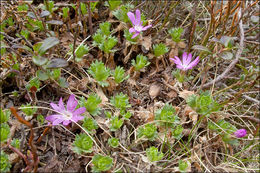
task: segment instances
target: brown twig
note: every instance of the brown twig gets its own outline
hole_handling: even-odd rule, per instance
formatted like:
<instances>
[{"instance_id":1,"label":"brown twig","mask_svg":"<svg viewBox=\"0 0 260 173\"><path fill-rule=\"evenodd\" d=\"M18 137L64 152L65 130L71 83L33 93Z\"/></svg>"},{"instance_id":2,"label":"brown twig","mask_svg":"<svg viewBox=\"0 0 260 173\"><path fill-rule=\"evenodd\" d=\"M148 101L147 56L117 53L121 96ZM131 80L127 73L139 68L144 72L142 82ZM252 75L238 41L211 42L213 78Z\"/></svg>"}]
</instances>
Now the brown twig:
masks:
<instances>
[{"instance_id":1,"label":"brown twig","mask_svg":"<svg viewBox=\"0 0 260 173\"><path fill-rule=\"evenodd\" d=\"M242 21L241 19L239 24L240 32L240 42L239 46L240 45L237 51L235 58L226 69L225 71L214 80L207 83L202 86L202 90L204 88L206 88L210 86L215 83L219 82L221 80L232 70L235 65L239 60L240 55L241 56L244 46L244 30L242 25L243 25ZM239 13L239 17L243 18L241 17L242 15L241 13L242 11L240 7ZM198 89L198 86L197 86L192 89Z\"/></svg>"},{"instance_id":2,"label":"brown twig","mask_svg":"<svg viewBox=\"0 0 260 173\"><path fill-rule=\"evenodd\" d=\"M94 34L93 33L93 29L92 20L92 15L90 6L90 2L87 2L88 8L88 19L89 25L90 35Z\"/></svg>"}]
</instances>

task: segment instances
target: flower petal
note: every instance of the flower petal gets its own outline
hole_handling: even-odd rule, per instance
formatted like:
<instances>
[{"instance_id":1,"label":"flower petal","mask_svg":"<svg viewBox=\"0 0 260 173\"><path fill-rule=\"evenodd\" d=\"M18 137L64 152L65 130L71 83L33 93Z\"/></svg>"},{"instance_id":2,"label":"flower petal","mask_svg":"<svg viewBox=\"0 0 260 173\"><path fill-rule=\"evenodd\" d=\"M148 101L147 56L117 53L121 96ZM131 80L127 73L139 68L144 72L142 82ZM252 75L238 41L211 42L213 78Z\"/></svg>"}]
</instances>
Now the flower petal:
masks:
<instances>
[{"instance_id":1,"label":"flower petal","mask_svg":"<svg viewBox=\"0 0 260 173\"><path fill-rule=\"evenodd\" d=\"M75 122L79 121L84 119L84 116L73 116L71 119Z\"/></svg>"},{"instance_id":2,"label":"flower petal","mask_svg":"<svg viewBox=\"0 0 260 173\"><path fill-rule=\"evenodd\" d=\"M136 25L136 20L134 14L135 13L129 12L127 14L133 25Z\"/></svg>"},{"instance_id":3,"label":"flower petal","mask_svg":"<svg viewBox=\"0 0 260 173\"><path fill-rule=\"evenodd\" d=\"M143 26L142 31L148 30L147 29L153 26L151 25L149 25L144 27Z\"/></svg>"},{"instance_id":4,"label":"flower petal","mask_svg":"<svg viewBox=\"0 0 260 173\"><path fill-rule=\"evenodd\" d=\"M198 64L199 60L200 60L199 57L199 56L187 66L187 69L191 69Z\"/></svg>"},{"instance_id":5,"label":"flower petal","mask_svg":"<svg viewBox=\"0 0 260 173\"><path fill-rule=\"evenodd\" d=\"M62 119L57 119L53 121L52 124L53 125L58 125L63 121L65 120Z\"/></svg>"},{"instance_id":6,"label":"flower petal","mask_svg":"<svg viewBox=\"0 0 260 173\"><path fill-rule=\"evenodd\" d=\"M64 104L62 98L62 96L59 101L59 107L61 110L65 110Z\"/></svg>"},{"instance_id":7,"label":"flower petal","mask_svg":"<svg viewBox=\"0 0 260 173\"><path fill-rule=\"evenodd\" d=\"M77 116L85 112L86 110L86 108L85 107L82 107L78 108L78 109L74 111L73 116Z\"/></svg>"},{"instance_id":8,"label":"flower petal","mask_svg":"<svg viewBox=\"0 0 260 173\"><path fill-rule=\"evenodd\" d=\"M70 95L70 96L67 103L67 110L71 112L73 112L75 109L78 103L77 100L76 100L74 95Z\"/></svg>"},{"instance_id":9,"label":"flower petal","mask_svg":"<svg viewBox=\"0 0 260 173\"><path fill-rule=\"evenodd\" d=\"M184 71L188 70L186 68L181 65L177 64L176 68L177 66L177 68L183 70Z\"/></svg>"},{"instance_id":10,"label":"flower petal","mask_svg":"<svg viewBox=\"0 0 260 173\"><path fill-rule=\"evenodd\" d=\"M171 58L174 62L176 65L182 65L182 63L180 59L178 58L180 57L175 56L175 60L174 58Z\"/></svg>"},{"instance_id":11,"label":"flower petal","mask_svg":"<svg viewBox=\"0 0 260 173\"><path fill-rule=\"evenodd\" d=\"M141 14L139 9L136 9L136 24L140 24L141 20Z\"/></svg>"},{"instance_id":12,"label":"flower petal","mask_svg":"<svg viewBox=\"0 0 260 173\"><path fill-rule=\"evenodd\" d=\"M184 66L187 66L188 65L187 61L188 63L187 58L187 53L185 51L182 56L182 61Z\"/></svg>"},{"instance_id":13,"label":"flower petal","mask_svg":"<svg viewBox=\"0 0 260 173\"><path fill-rule=\"evenodd\" d=\"M61 111L60 107L56 104L52 102L50 104L53 109L58 112L62 112Z\"/></svg>"},{"instance_id":14,"label":"flower petal","mask_svg":"<svg viewBox=\"0 0 260 173\"><path fill-rule=\"evenodd\" d=\"M189 64L190 63L192 58L192 54L190 52L187 57L187 64Z\"/></svg>"},{"instance_id":15,"label":"flower petal","mask_svg":"<svg viewBox=\"0 0 260 173\"><path fill-rule=\"evenodd\" d=\"M129 29L130 34L131 33L136 31L133 27Z\"/></svg>"},{"instance_id":16,"label":"flower petal","mask_svg":"<svg viewBox=\"0 0 260 173\"><path fill-rule=\"evenodd\" d=\"M61 118L61 115L59 114L53 114L55 115L50 115L45 118L47 121L51 121L52 122L57 119Z\"/></svg>"},{"instance_id":17,"label":"flower petal","mask_svg":"<svg viewBox=\"0 0 260 173\"><path fill-rule=\"evenodd\" d=\"M63 120L63 125L67 126L67 125L71 123L71 121L69 120L65 120L64 122Z\"/></svg>"},{"instance_id":18,"label":"flower petal","mask_svg":"<svg viewBox=\"0 0 260 173\"><path fill-rule=\"evenodd\" d=\"M131 38L133 39L134 38L140 34L140 32L136 32Z\"/></svg>"}]
</instances>

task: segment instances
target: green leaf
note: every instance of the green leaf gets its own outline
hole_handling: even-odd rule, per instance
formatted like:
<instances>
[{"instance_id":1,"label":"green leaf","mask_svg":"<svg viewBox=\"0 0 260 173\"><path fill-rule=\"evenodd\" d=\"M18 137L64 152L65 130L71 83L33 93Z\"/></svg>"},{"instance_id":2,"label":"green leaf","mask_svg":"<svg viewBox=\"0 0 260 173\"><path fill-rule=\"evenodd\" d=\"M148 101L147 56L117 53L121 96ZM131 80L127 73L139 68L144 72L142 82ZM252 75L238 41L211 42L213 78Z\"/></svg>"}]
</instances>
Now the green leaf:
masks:
<instances>
[{"instance_id":1,"label":"green leaf","mask_svg":"<svg viewBox=\"0 0 260 173\"><path fill-rule=\"evenodd\" d=\"M5 123L9 120L11 114L10 110L6 109L8 110L2 110L0 107L0 124Z\"/></svg>"},{"instance_id":2,"label":"green leaf","mask_svg":"<svg viewBox=\"0 0 260 173\"><path fill-rule=\"evenodd\" d=\"M213 54L212 53L207 47L200 45L195 45L191 47L193 48L191 49L203 51Z\"/></svg>"},{"instance_id":3,"label":"green leaf","mask_svg":"<svg viewBox=\"0 0 260 173\"><path fill-rule=\"evenodd\" d=\"M109 36L105 42L104 43L104 50L102 50L106 53L113 52L113 50L111 50L117 43L118 42L117 38L113 36Z\"/></svg>"},{"instance_id":4,"label":"green leaf","mask_svg":"<svg viewBox=\"0 0 260 173\"><path fill-rule=\"evenodd\" d=\"M77 58L81 58L90 51L89 50L89 49L87 45L81 45L76 49L75 54Z\"/></svg>"},{"instance_id":5,"label":"green leaf","mask_svg":"<svg viewBox=\"0 0 260 173\"><path fill-rule=\"evenodd\" d=\"M86 4L81 2L80 4L80 8L83 15L87 14L87 9Z\"/></svg>"},{"instance_id":6,"label":"green leaf","mask_svg":"<svg viewBox=\"0 0 260 173\"><path fill-rule=\"evenodd\" d=\"M89 96L87 100L84 104L84 106L91 115L96 115L100 113L100 111L99 113L100 108L98 108L98 106L102 101L100 97L96 94L93 94L89 95Z\"/></svg>"},{"instance_id":7,"label":"green leaf","mask_svg":"<svg viewBox=\"0 0 260 173\"><path fill-rule=\"evenodd\" d=\"M219 54L219 57L223 58L225 60L231 60L233 58L233 54L230 52L223 52Z\"/></svg>"},{"instance_id":8,"label":"green leaf","mask_svg":"<svg viewBox=\"0 0 260 173\"><path fill-rule=\"evenodd\" d=\"M68 18L69 12L69 7L63 7L62 9L63 13L63 17L64 19Z\"/></svg>"},{"instance_id":9,"label":"green leaf","mask_svg":"<svg viewBox=\"0 0 260 173\"><path fill-rule=\"evenodd\" d=\"M12 166L9 160L8 155L1 150L0 159L0 172L9 172L11 167L12 167Z\"/></svg>"},{"instance_id":10,"label":"green leaf","mask_svg":"<svg viewBox=\"0 0 260 173\"><path fill-rule=\"evenodd\" d=\"M148 140L153 141L157 138L158 135L157 128L155 125L151 124L147 124L143 127L140 127L137 132L138 136L137 134L138 138L142 138L140 137L145 136Z\"/></svg>"},{"instance_id":11,"label":"green leaf","mask_svg":"<svg viewBox=\"0 0 260 173\"><path fill-rule=\"evenodd\" d=\"M93 129L94 130L98 128L98 124L96 122L93 118L84 118L82 126L84 128L90 133L93 133Z\"/></svg>"},{"instance_id":12,"label":"green leaf","mask_svg":"<svg viewBox=\"0 0 260 173\"><path fill-rule=\"evenodd\" d=\"M182 34L183 30L183 28L179 27L177 28L173 28L168 31L171 36L173 41L177 43L181 41L181 38L180 38Z\"/></svg>"},{"instance_id":13,"label":"green leaf","mask_svg":"<svg viewBox=\"0 0 260 173\"><path fill-rule=\"evenodd\" d=\"M112 131L116 131L123 125L123 121L121 118L120 120L118 116L114 116L116 117L113 117L110 121L111 126L110 124L110 130Z\"/></svg>"},{"instance_id":14,"label":"green leaf","mask_svg":"<svg viewBox=\"0 0 260 173\"><path fill-rule=\"evenodd\" d=\"M36 74L39 79L39 80L44 81L48 79L49 79L49 77L47 73L43 71L39 70L36 72Z\"/></svg>"},{"instance_id":15,"label":"green leaf","mask_svg":"<svg viewBox=\"0 0 260 173\"><path fill-rule=\"evenodd\" d=\"M104 35L109 36L110 35L110 31L111 23L107 22L102 22L104 23L99 24L99 26L101 30L101 31Z\"/></svg>"},{"instance_id":16,"label":"green leaf","mask_svg":"<svg viewBox=\"0 0 260 173\"><path fill-rule=\"evenodd\" d=\"M116 94L115 96L111 98L110 103L115 107L119 109L123 109L123 110L132 106L129 104L128 98L129 99L127 95L126 95L121 92L120 94Z\"/></svg>"},{"instance_id":17,"label":"green leaf","mask_svg":"<svg viewBox=\"0 0 260 173\"><path fill-rule=\"evenodd\" d=\"M41 55L42 55L49 49L53 47L58 44L59 44L59 39L58 39L55 37L50 37L46 39L43 41L43 43L39 49L40 56Z\"/></svg>"},{"instance_id":18,"label":"green leaf","mask_svg":"<svg viewBox=\"0 0 260 173\"><path fill-rule=\"evenodd\" d=\"M132 60L132 64L135 68L136 71L138 71L147 66L151 63L149 62L148 61L147 57L140 54L138 56L137 54L136 61L134 60Z\"/></svg>"},{"instance_id":19,"label":"green leaf","mask_svg":"<svg viewBox=\"0 0 260 173\"><path fill-rule=\"evenodd\" d=\"M73 146L72 150L76 153L78 154L87 153L91 153L92 151L93 142L91 138L86 134L84 133L79 133L81 134L77 134L75 140L72 145Z\"/></svg>"},{"instance_id":20,"label":"green leaf","mask_svg":"<svg viewBox=\"0 0 260 173\"><path fill-rule=\"evenodd\" d=\"M184 161L180 160L179 161L179 170L182 172L186 172L186 170L188 167L188 163Z\"/></svg>"},{"instance_id":21,"label":"green leaf","mask_svg":"<svg viewBox=\"0 0 260 173\"><path fill-rule=\"evenodd\" d=\"M158 161L162 159L164 155L162 152L158 152L158 148L157 148L153 146L147 149L146 150L146 154L150 162Z\"/></svg>"},{"instance_id":22,"label":"green leaf","mask_svg":"<svg viewBox=\"0 0 260 173\"><path fill-rule=\"evenodd\" d=\"M112 138L114 137L110 138L109 137L108 143L111 147L116 148L119 146L119 142L118 138Z\"/></svg>"},{"instance_id":23,"label":"green leaf","mask_svg":"<svg viewBox=\"0 0 260 173\"><path fill-rule=\"evenodd\" d=\"M112 162L113 162L112 158L108 156L103 156L99 154L97 154L92 158L92 162L94 166L93 169L94 172L98 172L105 171L109 170L112 166Z\"/></svg>"},{"instance_id":24,"label":"green leaf","mask_svg":"<svg viewBox=\"0 0 260 173\"><path fill-rule=\"evenodd\" d=\"M68 62L64 59L60 58L53 58L55 59L51 59L46 66L46 68L50 69L55 68L60 68L67 67L68 66Z\"/></svg>"},{"instance_id":25,"label":"green leaf","mask_svg":"<svg viewBox=\"0 0 260 173\"><path fill-rule=\"evenodd\" d=\"M59 85L63 88L68 88L69 86L69 85L65 78L64 77L60 77L58 80Z\"/></svg>"},{"instance_id":26,"label":"green leaf","mask_svg":"<svg viewBox=\"0 0 260 173\"><path fill-rule=\"evenodd\" d=\"M161 43L159 44L153 45L154 55L157 57L161 56L162 55L163 55L169 51L169 50L166 46L165 44Z\"/></svg>"},{"instance_id":27,"label":"green leaf","mask_svg":"<svg viewBox=\"0 0 260 173\"><path fill-rule=\"evenodd\" d=\"M124 32L124 36L126 39L128 41L132 44L137 44L138 37L136 37L132 39L133 33L131 33L130 34L129 29L125 29Z\"/></svg>"},{"instance_id":28,"label":"green leaf","mask_svg":"<svg viewBox=\"0 0 260 173\"><path fill-rule=\"evenodd\" d=\"M117 66L115 70L112 74L112 76L113 76L116 83L118 84L129 78L129 75L125 76L125 71L123 67Z\"/></svg>"},{"instance_id":29,"label":"green leaf","mask_svg":"<svg viewBox=\"0 0 260 173\"><path fill-rule=\"evenodd\" d=\"M58 80L60 78L61 74L61 69L54 69L50 72L50 76L55 80Z\"/></svg>"},{"instance_id":30,"label":"green leaf","mask_svg":"<svg viewBox=\"0 0 260 173\"><path fill-rule=\"evenodd\" d=\"M106 81L110 74L110 70L107 68L105 66L103 62L96 60L94 63L93 61L88 71L88 73L90 73L95 79L98 83L100 85L103 87L105 87L109 85L108 81L107 83Z\"/></svg>"},{"instance_id":31,"label":"green leaf","mask_svg":"<svg viewBox=\"0 0 260 173\"><path fill-rule=\"evenodd\" d=\"M9 137L10 132L10 128L8 124L6 123L1 123L0 126L0 139L1 143L5 142Z\"/></svg>"},{"instance_id":32,"label":"green leaf","mask_svg":"<svg viewBox=\"0 0 260 173\"><path fill-rule=\"evenodd\" d=\"M40 56L33 56L32 59L35 64L39 66L42 66L48 62L48 59L44 57Z\"/></svg>"},{"instance_id":33,"label":"green leaf","mask_svg":"<svg viewBox=\"0 0 260 173\"><path fill-rule=\"evenodd\" d=\"M38 77L33 77L35 78L29 79L31 80L27 83L26 88L29 92L31 88L31 87L35 86L38 90L40 87L41 82L40 81Z\"/></svg>"},{"instance_id":34,"label":"green leaf","mask_svg":"<svg viewBox=\"0 0 260 173\"><path fill-rule=\"evenodd\" d=\"M166 103L162 109L156 111L155 115L155 119L157 120L161 120L160 125L168 127L172 127L176 125L178 122L179 124L179 120L178 116L175 115L175 110L171 104L170 106L167 102L167 105Z\"/></svg>"},{"instance_id":35,"label":"green leaf","mask_svg":"<svg viewBox=\"0 0 260 173\"><path fill-rule=\"evenodd\" d=\"M122 2L121 0L108 0L109 5L109 9L112 11L118 7Z\"/></svg>"},{"instance_id":36,"label":"green leaf","mask_svg":"<svg viewBox=\"0 0 260 173\"><path fill-rule=\"evenodd\" d=\"M21 107L22 111L28 116L32 116L33 115L37 112L37 108L32 108L31 109L32 105L28 103L29 104L24 105L26 104L22 104Z\"/></svg>"}]
</instances>

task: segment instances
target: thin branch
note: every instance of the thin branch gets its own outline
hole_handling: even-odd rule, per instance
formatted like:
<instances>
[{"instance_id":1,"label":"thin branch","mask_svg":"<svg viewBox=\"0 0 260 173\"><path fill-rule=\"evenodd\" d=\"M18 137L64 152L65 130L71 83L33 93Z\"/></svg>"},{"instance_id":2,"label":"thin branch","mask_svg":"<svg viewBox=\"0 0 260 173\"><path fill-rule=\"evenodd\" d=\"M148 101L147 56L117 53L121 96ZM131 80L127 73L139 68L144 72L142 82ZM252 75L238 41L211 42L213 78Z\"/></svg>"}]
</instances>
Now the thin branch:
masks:
<instances>
[{"instance_id":1,"label":"thin branch","mask_svg":"<svg viewBox=\"0 0 260 173\"><path fill-rule=\"evenodd\" d=\"M242 20L241 19L239 23L240 33L240 45L237 51L235 58L222 74L217 77L216 79L205 84L200 88L204 89L202 88L207 88L223 79L230 72L239 60L239 56L240 58L244 47L244 32ZM241 17L242 13L241 15L241 8L240 8L238 16ZM192 89L197 89L200 87L198 86L197 86Z\"/></svg>"}]
</instances>

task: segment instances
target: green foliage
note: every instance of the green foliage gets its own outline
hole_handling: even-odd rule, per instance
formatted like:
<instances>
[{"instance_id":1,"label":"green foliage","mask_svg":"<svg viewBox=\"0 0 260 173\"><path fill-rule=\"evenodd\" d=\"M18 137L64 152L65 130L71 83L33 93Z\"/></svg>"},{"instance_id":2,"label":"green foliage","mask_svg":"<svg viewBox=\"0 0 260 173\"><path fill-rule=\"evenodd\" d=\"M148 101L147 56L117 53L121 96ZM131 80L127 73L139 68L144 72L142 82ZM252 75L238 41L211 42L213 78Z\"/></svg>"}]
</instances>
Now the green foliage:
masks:
<instances>
[{"instance_id":1,"label":"green foliage","mask_svg":"<svg viewBox=\"0 0 260 173\"><path fill-rule=\"evenodd\" d=\"M109 8L112 12L114 10L123 2L120 0L108 0Z\"/></svg>"},{"instance_id":2,"label":"green foliage","mask_svg":"<svg viewBox=\"0 0 260 173\"><path fill-rule=\"evenodd\" d=\"M180 160L179 161L179 171L184 172L186 172L186 170L188 167L188 163L184 161Z\"/></svg>"},{"instance_id":3,"label":"green foliage","mask_svg":"<svg viewBox=\"0 0 260 173\"><path fill-rule=\"evenodd\" d=\"M137 54L136 61L134 59L132 60L132 64L137 72L138 71L139 71L143 68L149 65L151 63L149 62L148 61L147 57L140 54L138 56Z\"/></svg>"},{"instance_id":4,"label":"green foliage","mask_svg":"<svg viewBox=\"0 0 260 173\"><path fill-rule=\"evenodd\" d=\"M112 76L113 76L116 83L118 84L129 78L129 75L125 76L125 71L123 67L117 66L115 70L112 72Z\"/></svg>"},{"instance_id":5,"label":"green foliage","mask_svg":"<svg viewBox=\"0 0 260 173\"><path fill-rule=\"evenodd\" d=\"M18 149L20 149L20 143L19 139L15 138L14 138L11 143L12 146Z\"/></svg>"},{"instance_id":6,"label":"green foliage","mask_svg":"<svg viewBox=\"0 0 260 173\"><path fill-rule=\"evenodd\" d=\"M26 28L31 31L35 31L39 30L40 31L44 31L44 27L42 21L36 20L33 19L28 17L28 23L25 24Z\"/></svg>"},{"instance_id":7,"label":"green foliage","mask_svg":"<svg viewBox=\"0 0 260 173\"><path fill-rule=\"evenodd\" d=\"M205 91L207 92L201 92L199 96L193 95L189 97L188 97L186 101L189 106L199 114L203 114L202 115L206 114L210 114L210 113L218 111L220 109L220 105L215 101L213 100L212 96L211 96L209 91Z\"/></svg>"},{"instance_id":8,"label":"green foliage","mask_svg":"<svg viewBox=\"0 0 260 173\"><path fill-rule=\"evenodd\" d=\"M63 19L67 19L69 15L69 7L64 7L62 8L63 14Z\"/></svg>"},{"instance_id":9,"label":"green foliage","mask_svg":"<svg viewBox=\"0 0 260 173\"><path fill-rule=\"evenodd\" d=\"M28 11L29 8L27 4L24 3L24 4L18 6L17 9L19 11Z\"/></svg>"},{"instance_id":10,"label":"green foliage","mask_svg":"<svg viewBox=\"0 0 260 173\"><path fill-rule=\"evenodd\" d=\"M7 154L2 151L1 150L0 159L0 172L9 172L11 167L11 163L10 162Z\"/></svg>"},{"instance_id":11,"label":"green foliage","mask_svg":"<svg viewBox=\"0 0 260 173\"><path fill-rule=\"evenodd\" d=\"M105 41L103 45L103 49L102 50L106 53L113 52L115 51L111 49L116 45L118 41L116 37L112 36L109 36L106 41Z\"/></svg>"},{"instance_id":12,"label":"green foliage","mask_svg":"<svg viewBox=\"0 0 260 173\"><path fill-rule=\"evenodd\" d=\"M180 125L178 125L178 127L177 125L173 131L173 134L174 138L179 139L182 137L182 131L185 129Z\"/></svg>"},{"instance_id":13,"label":"green foliage","mask_svg":"<svg viewBox=\"0 0 260 173\"><path fill-rule=\"evenodd\" d=\"M153 162L158 161L162 159L164 155L162 152L158 152L158 148L157 148L153 146L151 147L146 149L146 154L150 162Z\"/></svg>"},{"instance_id":14,"label":"green foliage","mask_svg":"<svg viewBox=\"0 0 260 173\"><path fill-rule=\"evenodd\" d=\"M179 27L177 28L173 28L168 31L171 36L173 41L177 43L181 41L181 38L180 38L182 34L183 30L183 28Z\"/></svg>"},{"instance_id":15,"label":"green foliage","mask_svg":"<svg viewBox=\"0 0 260 173\"><path fill-rule=\"evenodd\" d=\"M169 50L166 46L165 44L161 43L158 44L154 45L153 46L154 55L157 57L158 57L162 55L163 55L169 51Z\"/></svg>"},{"instance_id":16,"label":"green foliage","mask_svg":"<svg viewBox=\"0 0 260 173\"><path fill-rule=\"evenodd\" d=\"M29 39L30 32L26 29L22 30L21 30L20 34L26 38L27 39Z\"/></svg>"},{"instance_id":17,"label":"green foliage","mask_svg":"<svg viewBox=\"0 0 260 173\"><path fill-rule=\"evenodd\" d=\"M92 159L92 161L93 165L94 165L92 169L93 169L93 172L98 172L105 171L109 170L112 166L113 162L112 158L108 156L103 156L99 154L96 154Z\"/></svg>"},{"instance_id":18,"label":"green foliage","mask_svg":"<svg viewBox=\"0 0 260 173\"><path fill-rule=\"evenodd\" d=\"M123 117L124 119L129 120L131 117L132 115L128 110L125 114L125 111L122 111L122 114L120 111L120 113Z\"/></svg>"},{"instance_id":19,"label":"green foliage","mask_svg":"<svg viewBox=\"0 0 260 173\"><path fill-rule=\"evenodd\" d=\"M0 126L0 139L1 143L5 142L9 137L10 132L10 128L8 124L6 123L1 123Z\"/></svg>"},{"instance_id":20,"label":"green foliage","mask_svg":"<svg viewBox=\"0 0 260 173\"><path fill-rule=\"evenodd\" d=\"M130 10L134 8L134 6L132 4L128 3L126 4L125 4L121 6L120 7L120 8L112 12L113 15L119 20L126 23L130 20L129 19L127 15L127 14Z\"/></svg>"},{"instance_id":21,"label":"green foliage","mask_svg":"<svg viewBox=\"0 0 260 173\"><path fill-rule=\"evenodd\" d=\"M179 119L177 115L175 115L175 110L171 104L170 106L167 102L167 104L165 104L163 108L159 110L157 110L155 114L155 118L156 120L160 120L163 122L159 122L160 125L168 127L173 127L177 124L179 123Z\"/></svg>"},{"instance_id":22,"label":"green foliage","mask_svg":"<svg viewBox=\"0 0 260 173\"><path fill-rule=\"evenodd\" d=\"M93 133L93 129L94 130L98 128L98 125L96 121L92 118L84 118L82 126L84 128L90 133Z\"/></svg>"},{"instance_id":23,"label":"green foliage","mask_svg":"<svg viewBox=\"0 0 260 173\"><path fill-rule=\"evenodd\" d=\"M117 138L111 137L113 138L109 138L108 143L111 147L116 148L119 146L119 139Z\"/></svg>"},{"instance_id":24,"label":"green foliage","mask_svg":"<svg viewBox=\"0 0 260 173\"><path fill-rule=\"evenodd\" d=\"M92 151L93 142L91 138L86 134L84 133L79 133L81 134L77 134L75 140L72 145L73 146L72 150L76 153L80 155L80 154L85 153L91 153Z\"/></svg>"},{"instance_id":25,"label":"green foliage","mask_svg":"<svg viewBox=\"0 0 260 173\"><path fill-rule=\"evenodd\" d=\"M33 78L27 83L26 88L29 92L31 88L31 87L35 86L37 89L37 91L40 87L40 79L39 81L38 77L35 77Z\"/></svg>"},{"instance_id":26,"label":"green foliage","mask_svg":"<svg viewBox=\"0 0 260 173\"><path fill-rule=\"evenodd\" d=\"M101 28L101 33L107 36L111 35L110 34L110 31L111 23L107 22L102 22L104 23L99 24L100 30Z\"/></svg>"},{"instance_id":27,"label":"green foliage","mask_svg":"<svg viewBox=\"0 0 260 173\"><path fill-rule=\"evenodd\" d=\"M80 8L83 15L87 14L87 9L86 4L81 2L80 4Z\"/></svg>"},{"instance_id":28,"label":"green foliage","mask_svg":"<svg viewBox=\"0 0 260 173\"><path fill-rule=\"evenodd\" d=\"M43 124L45 120L44 116L42 115L37 115L37 119L36 117L37 121L41 124L39 125L43 125Z\"/></svg>"},{"instance_id":29,"label":"green foliage","mask_svg":"<svg viewBox=\"0 0 260 173\"><path fill-rule=\"evenodd\" d=\"M238 140L233 138L232 139L232 135L237 129L237 128L228 122L222 119L223 120L220 120L215 124L210 121L208 123L208 128L212 130L216 131L221 135L222 139L225 143L234 145L238 145Z\"/></svg>"},{"instance_id":30,"label":"green foliage","mask_svg":"<svg viewBox=\"0 0 260 173\"><path fill-rule=\"evenodd\" d=\"M105 87L109 85L109 83L105 80L109 77L110 73L110 70L107 68L105 66L103 62L96 60L93 64L93 61L88 71L94 78L98 83L100 85L103 87Z\"/></svg>"},{"instance_id":31,"label":"green foliage","mask_svg":"<svg viewBox=\"0 0 260 173\"><path fill-rule=\"evenodd\" d=\"M99 110L100 112L100 108L98 108L98 106L102 101L100 97L96 94L90 94L86 102L84 102L84 106L88 112L92 115L96 115L100 113Z\"/></svg>"},{"instance_id":32,"label":"green foliage","mask_svg":"<svg viewBox=\"0 0 260 173\"><path fill-rule=\"evenodd\" d=\"M116 37L110 35L111 33L110 31L111 23L107 22L104 22L99 25L100 27L94 35L93 38L94 42L93 43L94 46L98 46L99 48L100 49L106 53L114 52L115 51L111 49L116 45L118 41Z\"/></svg>"},{"instance_id":33,"label":"green foliage","mask_svg":"<svg viewBox=\"0 0 260 173\"><path fill-rule=\"evenodd\" d=\"M136 37L132 39L133 33L131 33L130 34L129 29L125 29L124 32L124 36L126 39L128 41L132 44L137 44L138 37Z\"/></svg>"},{"instance_id":34,"label":"green foliage","mask_svg":"<svg viewBox=\"0 0 260 173\"><path fill-rule=\"evenodd\" d=\"M155 125L151 124L147 124L143 127L140 127L138 130L137 134L138 138L142 138L140 137L145 136L147 138L149 139L147 140L154 141L158 135L157 128Z\"/></svg>"},{"instance_id":35,"label":"green foliage","mask_svg":"<svg viewBox=\"0 0 260 173\"><path fill-rule=\"evenodd\" d=\"M120 94L117 94L113 97L112 97L110 101L113 106L119 109L126 110L124 109L128 108L132 106L129 104L128 98L129 99L127 95L126 95L121 92Z\"/></svg>"},{"instance_id":36,"label":"green foliage","mask_svg":"<svg viewBox=\"0 0 260 173\"><path fill-rule=\"evenodd\" d=\"M111 117L112 119L112 113L110 111L106 111L104 112L106 116L106 117L110 119Z\"/></svg>"},{"instance_id":37,"label":"green foliage","mask_svg":"<svg viewBox=\"0 0 260 173\"><path fill-rule=\"evenodd\" d=\"M86 45L81 45L76 49L75 53L76 59L77 62L81 61L83 56L89 52L89 47ZM72 50L71 53L73 50L72 48Z\"/></svg>"},{"instance_id":38,"label":"green foliage","mask_svg":"<svg viewBox=\"0 0 260 173\"><path fill-rule=\"evenodd\" d=\"M10 110L2 110L0 107L0 125L2 123L6 123L9 119L11 114Z\"/></svg>"},{"instance_id":39,"label":"green foliage","mask_svg":"<svg viewBox=\"0 0 260 173\"><path fill-rule=\"evenodd\" d=\"M32 107L31 104L28 103L27 105L22 104L20 108L21 108L24 113L28 116L31 116L37 112L37 108L30 108Z\"/></svg>"},{"instance_id":40,"label":"green foliage","mask_svg":"<svg viewBox=\"0 0 260 173\"><path fill-rule=\"evenodd\" d=\"M113 131L117 131L123 124L123 119L119 119L119 118L120 117L117 116L113 117L110 121L110 130Z\"/></svg>"}]
</instances>

